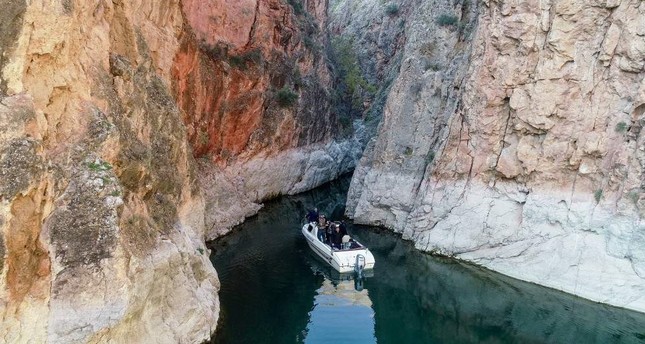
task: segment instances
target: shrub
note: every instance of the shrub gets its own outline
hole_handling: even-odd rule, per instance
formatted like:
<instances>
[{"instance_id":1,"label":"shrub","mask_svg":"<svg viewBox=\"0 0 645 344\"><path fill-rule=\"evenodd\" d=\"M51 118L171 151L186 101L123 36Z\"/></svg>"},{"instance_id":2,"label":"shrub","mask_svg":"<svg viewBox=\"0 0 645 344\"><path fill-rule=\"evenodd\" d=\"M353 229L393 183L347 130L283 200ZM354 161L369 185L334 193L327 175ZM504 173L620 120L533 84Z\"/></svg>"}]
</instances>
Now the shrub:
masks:
<instances>
[{"instance_id":1,"label":"shrub","mask_svg":"<svg viewBox=\"0 0 645 344\"><path fill-rule=\"evenodd\" d=\"M364 90L372 94L376 93L377 87L369 83L363 76L359 66L358 59L353 49L353 42L350 40L341 38L332 39L332 51L339 70L339 75L347 88L347 93L352 99L356 96L355 92L360 89ZM360 104L361 100L359 96L356 100Z\"/></svg>"},{"instance_id":2,"label":"shrub","mask_svg":"<svg viewBox=\"0 0 645 344\"><path fill-rule=\"evenodd\" d=\"M87 164L88 168L93 171L106 171L112 169L112 167L109 162L100 161L96 160L98 161L91 162Z\"/></svg>"},{"instance_id":3,"label":"shrub","mask_svg":"<svg viewBox=\"0 0 645 344\"><path fill-rule=\"evenodd\" d=\"M294 9L294 13L297 15L300 15L304 13L303 5L302 4L300 0L288 0L288 2L292 7Z\"/></svg>"},{"instance_id":4,"label":"shrub","mask_svg":"<svg viewBox=\"0 0 645 344\"><path fill-rule=\"evenodd\" d=\"M463 34L464 33L465 33L467 26L467 22L460 22L458 25L458 31Z\"/></svg>"},{"instance_id":5,"label":"shrub","mask_svg":"<svg viewBox=\"0 0 645 344\"><path fill-rule=\"evenodd\" d=\"M626 123L622 121L618 123L617 123L615 127L615 131L621 133L627 132L626 131L628 127L627 123Z\"/></svg>"},{"instance_id":6,"label":"shrub","mask_svg":"<svg viewBox=\"0 0 645 344\"><path fill-rule=\"evenodd\" d=\"M339 123L342 128L351 128L352 123L351 118L351 114L347 112L342 112L338 117L338 119Z\"/></svg>"},{"instance_id":7,"label":"shrub","mask_svg":"<svg viewBox=\"0 0 645 344\"><path fill-rule=\"evenodd\" d=\"M441 64L434 62L428 62L424 65L424 69L427 71L428 70L437 71L441 69L442 68Z\"/></svg>"},{"instance_id":8,"label":"shrub","mask_svg":"<svg viewBox=\"0 0 645 344\"><path fill-rule=\"evenodd\" d=\"M435 157L435 152L431 150L430 150L427 156L426 157L426 165L427 165L433 162Z\"/></svg>"},{"instance_id":9,"label":"shrub","mask_svg":"<svg viewBox=\"0 0 645 344\"><path fill-rule=\"evenodd\" d=\"M277 101L280 107L287 107L292 105L295 104L296 100L298 99L298 95L286 86L285 86L277 92Z\"/></svg>"},{"instance_id":10,"label":"shrub","mask_svg":"<svg viewBox=\"0 0 645 344\"><path fill-rule=\"evenodd\" d=\"M240 68L244 68L245 67L245 63L243 59L239 56L230 56L229 59L229 63L234 67Z\"/></svg>"},{"instance_id":11,"label":"shrub","mask_svg":"<svg viewBox=\"0 0 645 344\"><path fill-rule=\"evenodd\" d=\"M240 55L235 55L229 56L229 63L234 67L244 70L247 66L247 64L251 63L257 65L261 63L263 58L260 49L254 49L244 53Z\"/></svg>"},{"instance_id":12,"label":"shrub","mask_svg":"<svg viewBox=\"0 0 645 344\"><path fill-rule=\"evenodd\" d=\"M316 52L320 51L322 49L320 45L314 40L309 36L304 36L303 41L304 46L311 51Z\"/></svg>"},{"instance_id":13,"label":"shrub","mask_svg":"<svg viewBox=\"0 0 645 344\"><path fill-rule=\"evenodd\" d=\"M437 23L441 26L453 26L457 25L458 21L458 19L455 15L443 14L437 18Z\"/></svg>"},{"instance_id":14,"label":"shrub","mask_svg":"<svg viewBox=\"0 0 645 344\"><path fill-rule=\"evenodd\" d=\"M630 191L628 195L629 199L636 205L638 204L638 199L639 201L640 196L638 191Z\"/></svg>"},{"instance_id":15,"label":"shrub","mask_svg":"<svg viewBox=\"0 0 645 344\"><path fill-rule=\"evenodd\" d=\"M407 156L411 156L413 152L413 149L410 147L406 147L404 153Z\"/></svg>"},{"instance_id":16,"label":"shrub","mask_svg":"<svg viewBox=\"0 0 645 344\"><path fill-rule=\"evenodd\" d=\"M203 146L207 145L210 141L210 137L208 132L205 130L204 129L200 129L198 133L198 143Z\"/></svg>"},{"instance_id":17,"label":"shrub","mask_svg":"<svg viewBox=\"0 0 645 344\"><path fill-rule=\"evenodd\" d=\"M225 45L221 44L217 44L212 46L209 45L204 42L200 42L199 45L200 49L206 53L211 59L216 60L222 60L226 58L228 49Z\"/></svg>"},{"instance_id":18,"label":"shrub","mask_svg":"<svg viewBox=\"0 0 645 344\"><path fill-rule=\"evenodd\" d=\"M299 66L295 66L295 67L293 70L292 78L294 86L297 89L301 88L304 84Z\"/></svg>"},{"instance_id":19,"label":"shrub","mask_svg":"<svg viewBox=\"0 0 645 344\"><path fill-rule=\"evenodd\" d=\"M602 189L597 189L594 193L594 199L595 199L597 203L599 203L603 195L603 193Z\"/></svg>"},{"instance_id":20,"label":"shrub","mask_svg":"<svg viewBox=\"0 0 645 344\"><path fill-rule=\"evenodd\" d=\"M399 29L403 29L405 26L406 21L404 19L400 19L398 22L398 24L397 24Z\"/></svg>"},{"instance_id":21,"label":"shrub","mask_svg":"<svg viewBox=\"0 0 645 344\"><path fill-rule=\"evenodd\" d=\"M434 54L436 50L436 43L434 42L427 42L420 47L419 52L424 56L430 59L433 58Z\"/></svg>"},{"instance_id":22,"label":"shrub","mask_svg":"<svg viewBox=\"0 0 645 344\"><path fill-rule=\"evenodd\" d=\"M386 14L390 16L393 16L398 14L399 10L399 6L397 4L393 4L391 3L386 6Z\"/></svg>"}]
</instances>

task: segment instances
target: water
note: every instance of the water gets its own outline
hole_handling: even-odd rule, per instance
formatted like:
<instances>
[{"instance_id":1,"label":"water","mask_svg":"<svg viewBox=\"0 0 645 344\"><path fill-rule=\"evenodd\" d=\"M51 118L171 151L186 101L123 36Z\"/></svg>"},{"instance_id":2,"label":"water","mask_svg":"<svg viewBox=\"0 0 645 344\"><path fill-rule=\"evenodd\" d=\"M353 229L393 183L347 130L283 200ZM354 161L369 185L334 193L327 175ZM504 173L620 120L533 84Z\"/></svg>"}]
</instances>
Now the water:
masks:
<instances>
[{"instance_id":1,"label":"water","mask_svg":"<svg viewBox=\"0 0 645 344\"><path fill-rule=\"evenodd\" d=\"M211 244L213 251L211 258L221 280L221 320L212 343L515 343L645 343L645 315L598 304L556 291L516 280L473 266L430 256L416 251L413 246L387 231L361 226L349 226L350 234L369 247L376 259L376 265L372 276L359 281L334 273L310 251L300 233L300 222L307 209L317 206L322 212L338 219L342 214L349 180L345 178L305 194L284 198L268 203L260 213L243 224L231 234Z\"/></svg>"}]
</instances>

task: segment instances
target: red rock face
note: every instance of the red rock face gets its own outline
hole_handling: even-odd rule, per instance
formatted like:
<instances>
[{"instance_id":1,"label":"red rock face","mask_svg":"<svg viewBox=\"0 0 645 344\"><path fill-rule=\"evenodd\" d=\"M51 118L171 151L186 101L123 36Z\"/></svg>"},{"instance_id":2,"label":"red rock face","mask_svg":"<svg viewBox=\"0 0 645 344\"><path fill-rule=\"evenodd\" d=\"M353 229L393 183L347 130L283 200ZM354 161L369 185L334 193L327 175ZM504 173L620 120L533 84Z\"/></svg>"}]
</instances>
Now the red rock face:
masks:
<instances>
[{"instance_id":1,"label":"red rock face","mask_svg":"<svg viewBox=\"0 0 645 344\"><path fill-rule=\"evenodd\" d=\"M329 73L321 58L323 49L306 47L305 40L316 43L317 25L325 19L317 18L280 0L241 1L230 4L221 0L207 3L192 0L182 2L185 18L185 32L172 69L173 91L184 116L184 121L188 128L188 135L196 157L207 156L224 166L239 158L246 159L263 152L274 153L288 148L320 141L330 137L328 119L320 127L322 132L305 134L306 126L298 126L300 122L316 122L312 115L328 118L329 96L324 90L329 83ZM322 98L323 106L316 106L323 114L301 110L311 97ZM324 16L324 0L304 4L314 16ZM278 90L285 88L292 97L298 96L298 100L287 104L278 104ZM313 92L301 90L304 79L315 82Z\"/></svg>"},{"instance_id":2,"label":"red rock face","mask_svg":"<svg viewBox=\"0 0 645 344\"><path fill-rule=\"evenodd\" d=\"M220 1L208 1L191 0L181 2L187 20L197 39L209 45L215 45L221 42L225 42L237 49L241 48L249 43L250 33L254 26L259 5L258 0L242 0L230 2Z\"/></svg>"},{"instance_id":3,"label":"red rock face","mask_svg":"<svg viewBox=\"0 0 645 344\"><path fill-rule=\"evenodd\" d=\"M175 67L173 74L175 78L175 89L179 105L184 111L184 120L189 128L189 138L194 148L195 155L200 156L208 153L223 154L225 150L235 155L239 154L246 145L252 132L256 129L261 119L263 96L260 91L264 86L260 76L248 75L224 66L221 62L212 60L197 47L194 41L186 40L182 45L181 52L177 55ZM242 102L244 106L228 106Z\"/></svg>"}]
</instances>

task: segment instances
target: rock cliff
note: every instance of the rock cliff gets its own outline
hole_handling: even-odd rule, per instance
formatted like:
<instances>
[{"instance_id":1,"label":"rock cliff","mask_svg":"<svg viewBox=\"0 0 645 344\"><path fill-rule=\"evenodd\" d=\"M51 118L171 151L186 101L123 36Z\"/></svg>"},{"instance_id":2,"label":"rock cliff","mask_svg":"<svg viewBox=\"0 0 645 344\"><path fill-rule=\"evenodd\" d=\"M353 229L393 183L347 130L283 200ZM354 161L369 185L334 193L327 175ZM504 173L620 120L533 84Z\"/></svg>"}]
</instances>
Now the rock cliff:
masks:
<instances>
[{"instance_id":1,"label":"rock cliff","mask_svg":"<svg viewBox=\"0 0 645 344\"><path fill-rule=\"evenodd\" d=\"M405 24L405 45L399 74L393 82L377 137L371 141L354 175L348 198L347 214L357 222L385 226L414 241L417 249L468 260L511 276L617 306L645 311L645 232L641 218L644 213L644 135L640 132L645 122L645 4L641 1L582 1L576 0L532 1L412 1L417 8Z\"/></svg>"},{"instance_id":2,"label":"rock cliff","mask_svg":"<svg viewBox=\"0 0 645 344\"><path fill-rule=\"evenodd\" d=\"M9 2L0 17L0 311L3 317L0 334L6 342L200 342L208 338L217 326L219 281L209 259L204 241L222 234L260 208L260 202L278 195L306 191L354 168L362 149L351 117L341 117L332 90L337 73L327 59L327 0L175 1L120 0L116 1L20 1Z\"/></svg>"},{"instance_id":3,"label":"rock cliff","mask_svg":"<svg viewBox=\"0 0 645 344\"><path fill-rule=\"evenodd\" d=\"M377 126L380 121L387 95L391 90L391 86L399 71L401 63L403 48L406 38L404 34L406 20L415 9L409 1L398 4L375 1L353 1L331 0L328 9L327 32L330 38L330 57L333 61L335 80L335 90L334 95L339 101L334 104L339 113L348 114L354 118L360 118L363 129L357 135L364 147L369 139L375 135Z\"/></svg>"},{"instance_id":4,"label":"rock cliff","mask_svg":"<svg viewBox=\"0 0 645 344\"><path fill-rule=\"evenodd\" d=\"M219 311L217 278L203 240L219 236L259 209L262 201L280 194L293 194L319 185L353 169L364 145L368 147L355 174L348 200L348 214L358 222L388 226L414 242L419 249L467 259L510 275L608 303L645 311L645 232L640 220L645 202L643 191L645 87L645 5L636 0L555 0L546 2L405 0L398 3L367 0L361 3L336 0L153 1L139 0L85 1L8 1L0 15L0 291L0 335L5 342L198 342L208 338L216 326Z\"/></svg>"},{"instance_id":5,"label":"rock cliff","mask_svg":"<svg viewBox=\"0 0 645 344\"><path fill-rule=\"evenodd\" d=\"M310 189L353 169L360 157L362 147L357 142L351 120L341 120L332 106L332 74L325 50L328 44L324 30L327 19L327 1L291 1L273 0L229 2L220 1L208 2L194 0L181 2L186 17L177 55L172 68L172 86L186 123L189 139L200 162L198 172L206 196L207 234L210 239L227 232L231 227L259 209L259 202L281 194L293 194Z\"/></svg>"},{"instance_id":6,"label":"rock cliff","mask_svg":"<svg viewBox=\"0 0 645 344\"><path fill-rule=\"evenodd\" d=\"M2 15L2 38L0 122L0 253L0 312L3 318L0 333L3 342L149 342L201 341L209 337L217 322L219 309L217 294L219 283L204 244L204 202L195 180L196 168L180 112L169 90L170 62L180 43L176 38L183 24L178 2L152 2L12 1Z\"/></svg>"}]
</instances>

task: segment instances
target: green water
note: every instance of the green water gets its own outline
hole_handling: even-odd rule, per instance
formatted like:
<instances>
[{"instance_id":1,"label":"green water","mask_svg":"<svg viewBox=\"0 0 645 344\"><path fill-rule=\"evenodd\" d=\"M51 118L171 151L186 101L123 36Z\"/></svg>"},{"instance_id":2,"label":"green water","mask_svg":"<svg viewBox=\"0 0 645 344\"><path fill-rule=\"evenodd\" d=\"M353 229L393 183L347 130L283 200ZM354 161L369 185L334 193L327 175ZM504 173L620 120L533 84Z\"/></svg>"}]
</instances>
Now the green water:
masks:
<instances>
[{"instance_id":1,"label":"green water","mask_svg":"<svg viewBox=\"0 0 645 344\"><path fill-rule=\"evenodd\" d=\"M302 195L287 197L268 203L260 213L240 226L231 234L211 244L211 260L218 271L221 282L221 319L212 343L542 343L645 343L645 315L598 304L549 289L515 280L477 267L419 253L413 246L387 231L361 226L349 226L350 234L369 247L377 260L372 276L359 281L335 273L313 255L299 231L300 223L306 209L317 206L325 213L337 219L342 213L349 180L346 178Z\"/></svg>"}]
</instances>

